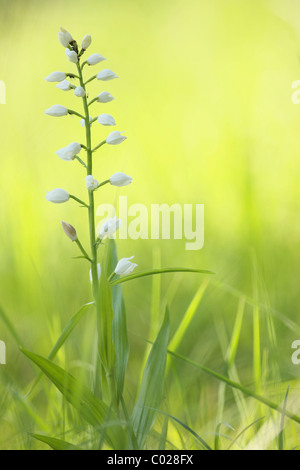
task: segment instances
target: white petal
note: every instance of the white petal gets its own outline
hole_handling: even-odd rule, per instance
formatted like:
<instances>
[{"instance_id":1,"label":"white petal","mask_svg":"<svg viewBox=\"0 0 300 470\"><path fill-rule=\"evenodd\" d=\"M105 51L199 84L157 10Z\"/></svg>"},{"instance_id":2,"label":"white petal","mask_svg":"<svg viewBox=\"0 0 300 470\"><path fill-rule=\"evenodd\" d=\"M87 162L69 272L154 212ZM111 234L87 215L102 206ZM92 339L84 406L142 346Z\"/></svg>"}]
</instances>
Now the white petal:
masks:
<instances>
[{"instance_id":1,"label":"white petal","mask_svg":"<svg viewBox=\"0 0 300 470\"><path fill-rule=\"evenodd\" d=\"M107 126L112 126L116 125L115 119L111 115L103 113L97 117L97 122L102 125Z\"/></svg>"},{"instance_id":2,"label":"white petal","mask_svg":"<svg viewBox=\"0 0 300 470\"><path fill-rule=\"evenodd\" d=\"M107 81L117 78L119 77L112 71L108 69L104 69L98 73L96 77L97 77L98 80Z\"/></svg>"}]
</instances>

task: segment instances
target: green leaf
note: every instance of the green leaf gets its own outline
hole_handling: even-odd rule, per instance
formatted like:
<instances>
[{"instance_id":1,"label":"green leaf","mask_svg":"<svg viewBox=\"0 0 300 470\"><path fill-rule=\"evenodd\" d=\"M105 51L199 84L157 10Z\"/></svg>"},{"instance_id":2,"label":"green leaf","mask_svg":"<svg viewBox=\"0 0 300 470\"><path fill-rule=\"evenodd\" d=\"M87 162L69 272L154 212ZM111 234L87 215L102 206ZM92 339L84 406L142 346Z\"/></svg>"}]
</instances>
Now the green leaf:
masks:
<instances>
[{"instance_id":1,"label":"green leaf","mask_svg":"<svg viewBox=\"0 0 300 470\"><path fill-rule=\"evenodd\" d=\"M285 413L287 402L289 390L289 386L288 385L287 390L285 396L281 417L280 428L280 430L278 438L278 446L280 451L284 450L284 427Z\"/></svg>"},{"instance_id":2,"label":"green leaf","mask_svg":"<svg viewBox=\"0 0 300 470\"><path fill-rule=\"evenodd\" d=\"M166 308L164 320L160 330L152 346L144 371L138 398L133 411L132 418L133 428L141 449L149 432L154 422L157 413L156 408L158 408L162 397L165 370L166 364L167 348L169 336L169 317L168 308Z\"/></svg>"},{"instance_id":3,"label":"green leaf","mask_svg":"<svg viewBox=\"0 0 300 470\"><path fill-rule=\"evenodd\" d=\"M201 365L194 361L172 351L167 350L169 354L184 361L189 364L199 369L203 372L211 376L235 389L239 390L246 395L251 397L267 406L268 407L280 413L294 421L300 424L300 417L286 410L275 403L260 395L254 392L224 376L206 367Z\"/></svg>"},{"instance_id":4,"label":"green leaf","mask_svg":"<svg viewBox=\"0 0 300 470\"><path fill-rule=\"evenodd\" d=\"M48 356L48 360L53 360L58 352L61 348L72 332L85 314L94 303L95 302L93 302L86 304L79 309L71 319L64 329L61 335L58 339ZM31 393L40 380L44 372L41 372L32 386L30 391L27 396Z\"/></svg>"},{"instance_id":5,"label":"green leaf","mask_svg":"<svg viewBox=\"0 0 300 470\"><path fill-rule=\"evenodd\" d=\"M34 363L38 366L64 396L69 403L74 407L87 422L101 432L103 425L107 426L106 433L106 440L109 445L116 448L124 442L123 437L123 431L120 426L116 421L116 417L110 412L110 426L106 423L106 419L109 409L105 403L97 398L87 387L83 385L67 372L47 359L21 348L22 353L29 358Z\"/></svg>"},{"instance_id":6,"label":"green leaf","mask_svg":"<svg viewBox=\"0 0 300 470\"><path fill-rule=\"evenodd\" d=\"M127 329L126 311L123 297L122 288L120 285L112 286L112 298L114 315L112 325L112 335L116 356L116 362L115 366L117 386L118 397L122 396L125 377L129 354L129 345ZM114 239L110 239L109 243L110 255L110 273L114 270L118 261L116 246Z\"/></svg>"},{"instance_id":7,"label":"green leaf","mask_svg":"<svg viewBox=\"0 0 300 470\"><path fill-rule=\"evenodd\" d=\"M208 280L205 280L200 286L194 297L191 302L186 311L170 342L169 347L172 351L175 351L182 340L185 334L187 329L192 321L197 311L197 309L202 299L208 285Z\"/></svg>"},{"instance_id":8,"label":"green leaf","mask_svg":"<svg viewBox=\"0 0 300 470\"><path fill-rule=\"evenodd\" d=\"M63 440L51 437L38 434L31 434L32 437L48 445L54 450L84 450L79 447L72 444Z\"/></svg>"},{"instance_id":9,"label":"green leaf","mask_svg":"<svg viewBox=\"0 0 300 470\"><path fill-rule=\"evenodd\" d=\"M157 409L156 411L159 413L164 415L170 418L176 422L181 426L195 437L206 450L212 450L212 448L193 430L187 425L181 421L177 418L173 416L168 413Z\"/></svg>"},{"instance_id":10,"label":"green leaf","mask_svg":"<svg viewBox=\"0 0 300 470\"><path fill-rule=\"evenodd\" d=\"M265 417L260 417L262 418L257 419L253 422L244 428L234 439L230 444L227 450L230 450L232 447L237 441L246 431L259 422L265 419Z\"/></svg>"},{"instance_id":11,"label":"green leaf","mask_svg":"<svg viewBox=\"0 0 300 470\"><path fill-rule=\"evenodd\" d=\"M206 270L195 269L185 268L163 268L161 269L155 269L148 271L134 274L122 277L113 281L110 281L110 284L113 285L119 284L125 282L143 277L159 274L178 272L200 273L201 274L215 274L214 272Z\"/></svg>"}]
</instances>

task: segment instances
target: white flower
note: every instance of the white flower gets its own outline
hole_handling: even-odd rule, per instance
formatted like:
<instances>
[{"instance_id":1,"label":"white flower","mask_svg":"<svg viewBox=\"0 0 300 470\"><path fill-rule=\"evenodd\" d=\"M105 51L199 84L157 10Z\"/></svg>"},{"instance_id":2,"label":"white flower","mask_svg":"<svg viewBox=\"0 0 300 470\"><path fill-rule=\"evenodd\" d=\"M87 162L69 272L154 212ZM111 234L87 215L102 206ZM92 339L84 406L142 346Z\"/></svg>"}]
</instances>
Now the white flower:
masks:
<instances>
[{"instance_id":1,"label":"white flower","mask_svg":"<svg viewBox=\"0 0 300 470\"><path fill-rule=\"evenodd\" d=\"M58 117L67 115L68 113L68 109L65 107L61 105L54 105L45 111L45 114L52 116Z\"/></svg>"},{"instance_id":2,"label":"white flower","mask_svg":"<svg viewBox=\"0 0 300 470\"><path fill-rule=\"evenodd\" d=\"M97 101L103 103L107 103L113 100L114 100L114 98L109 92L105 91L104 91L98 95L98 97Z\"/></svg>"},{"instance_id":3,"label":"white flower","mask_svg":"<svg viewBox=\"0 0 300 470\"><path fill-rule=\"evenodd\" d=\"M116 124L115 120L111 115L103 113L104 114L99 115L97 118L98 123L103 125L106 126L115 126Z\"/></svg>"},{"instance_id":4,"label":"white flower","mask_svg":"<svg viewBox=\"0 0 300 470\"><path fill-rule=\"evenodd\" d=\"M82 38L82 42L81 45L82 49L86 50L90 45L92 41L91 36L89 35L85 35L83 39Z\"/></svg>"},{"instance_id":5,"label":"white flower","mask_svg":"<svg viewBox=\"0 0 300 470\"><path fill-rule=\"evenodd\" d=\"M114 234L119 228L121 224L121 220L116 217L109 219L101 226L100 231L98 235L98 238L102 239L106 236L110 236Z\"/></svg>"},{"instance_id":6,"label":"white flower","mask_svg":"<svg viewBox=\"0 0 300 470\"><path fill-rule=\"evenodd\" d=\"M84 97L86 93L83 87L79 86L75 88L74 92L75 96L80 97Z\"/></svg>"},{"instance_id":7,"label":"white flower","mask_svg":"<svg viewBox=\"0 0 300 470\"><path fill-rule=\"evenodd\" d=\"M60 82L66 79L66 73L58 71L54 72L53 72L44 79L48 82Z\"/></svg>"},{"instance_id":8,"label":"white flower","mask_svg":"<svg viewBox=\"0 0 300 470\"><path fill-rule=\"evenodd\" d=\"M132 177L125 174L126 173L120 172L118 172L116 173L110 177L110 184L111 184L118 187L126 186L132 183Z\"/></svg>"},{"instance_id":9,"label":"white flower","mask_svg":"<svg viewBox=\"0 0 300 470\"><path fill-rule=\"evenodd\" d=\"M73 152L74 155L78 155L80 153L81 149L81 145L79 143L75 142L71 143L67 146L67 148L68 150L72 152Z\"/></svg>"},{"instance_id":10,"label":"white flower","mask_svg":"<svg viewBox=\"0 0 300 470\"><path fill-rule=\"evenodd\" d=\"M79 62L78 61L78 57L77 53L73 50L65 49L65 53L70 62L75 63Z\"/></svg>"},{"instance_id":11,"label":"white flower","mask_svg":"<svg viewBox=\"0 0 300 470\"><path fill-rule=\"evenodd\" d=\"M101 267L99 262L97 265L97 270L98 280L100 279L101 273ZM91 284L93 280L92 279L92 271L90 268L89 274L90 278L90 279Z\"/></svg>"},{"instance_id":12,"label":"white flower","mask_svg":"<svg viewBox=\"0 0 300 470\"><path fill-rule=\"evenodd\" d=\"M67 91L71 89L72 87L71 83L69 81L65 80L62 81L56 85L56 88L60 89L64 91Z\"/></svg>"},{"instance_id":13,"label":"white flower","mask_svg":"<svg viewBox=\"0 0 300 470\"><path fill-rule=\"evenodd\" d=\"M63 189L60 188L56 188L46 194L46 200L50 202L57 203L63 203L68 201L70 196L68 192Z\"/></svg>"},{"instance_id":14,"label":"white flower","mask_svg":"<svg viewBox=\"0 0 300 470\"><path fill-rule=\"evenodd\" d=\"M129 258L123 258L118 262L114 272L119 275L124 276L130 274L138 265L134 263L133 264L130 260L134 258L134 256L133 256Z\"/></svg>"},{"instance_id":15,"label":"white flower","mask_svg":"<svg viewBox=\"0 0 300 470\"><path fill-rule=\"evenodd\" d=\"M68 31L61 27L60 26L60 30L58 33L58 38L61 44L66 48L73 39L71 35Z\"/></svg>"},{"instance_id":16,"label":"white flower","mask_svg":"<svg viewBox=\"0 0 300 470\"><path fill-rule=\"evenodd\" d=\"M98 80L107 81L111 80L118 77L114 72L108 69L104 69L98 73L96 77Z\"/></svg>"},{"instance_id":17,"label":"white flower","mask_svg":"<svg viewBox=\"0 0 300 470\"><path fill-rule=\"evenodd\" d=\"M122 135L119 131L114 131L110 133L106 139L106 143L112 145L116 145L122 143L127 137Z\"/></svg>"},{"instance_id":18,"label":"white flower","mask_svg":"<svg viewBox=\"0 0 300 470\"><path fill-rule=\"evenodd\" d=\"M70 144L66 147L59 149L56 153L62 160L69 161L74 160L75 156L75 155L79 154L81 150L81 146L79 143L75 142Z\"/></svg>"},{"instance_id":19,"label":"white flower","mask_svg":"<svg viewBox=\"0 0 300 470\"><path fill-rule=\"evenodd\" d=\"M100 62L106 60L101 54L95 53L88 57L87 61L88 65L95 65Z\"/></svg>"},{"instance_id":20,"label":"white flower","mask_svg":"<svg viewBox=\"0 0 300 470\"><path fill-rule=\"evenodd\" d=\"M85 119L81 119L80 122L81 127L84 127L85 125ZM90 116L89 117L89 120L90 124L93 118Z\"/></svg>"},{"instance_id":21,"label":"white flower","mask_svg":"<svg viewBox=\"0 0 300 470\"><path fill-rule=\"evenodd\" d=\"M99 184L99 183L92 175L88 175L85 179L86 183L86 188L90 191L91 191L97 188Z\"/></svg>"}]
</instances>

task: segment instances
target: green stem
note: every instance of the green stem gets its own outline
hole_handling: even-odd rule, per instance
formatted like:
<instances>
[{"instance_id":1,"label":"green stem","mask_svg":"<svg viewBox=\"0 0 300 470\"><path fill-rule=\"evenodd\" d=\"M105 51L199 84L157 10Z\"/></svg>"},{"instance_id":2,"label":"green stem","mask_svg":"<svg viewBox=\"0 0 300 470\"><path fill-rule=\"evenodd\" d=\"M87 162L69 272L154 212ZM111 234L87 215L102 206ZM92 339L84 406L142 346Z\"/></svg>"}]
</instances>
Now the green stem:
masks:
<instances>
[{"instance_id":1,"label":"green stem","mask_svg":"<svg viewBox=\"0 0 300 470\"><path fill-rule=\"evenodd\" d=\"M71 115L76 115L82 119L85 119L85 117L79 113L73 110L68 109L68 113Z\"/></svg>"},{"instance_id":2,"label":"green stem","mask_svg":"<svg viewBox=\"0 0 300 470\"><path fill-rule=\"evenodd\" d=\"M70 195L69 197L82 205L88 208L90 207L85 203L85 202L73 195Z\"/></svg>"},{"instance_id":3,"label":"green stem","mask_svg":"<svg viewBox=\"0 0 300 470\"><path fill-rule=\"evenodd\" d=\"M97 75L95 75L93 76L84 83L84 85L86 85L95 79Z\"/></svg>"},{"instance_id":4,"label":"green stem","mask_svg":"<svg viewBox=\"0 0 300 470\"><path fill-rule=\"evenodd\" d=\"M106 141L105 139L104 141L100 142L96 147L92 149L92 153L96 151L98 149L107 142Z\"/></svg>"},{"instance_id":5,"label":"green stem","mask_svg":"<svg viewBox=\"0 0 300 470\"><path fill-rule=\"evenodd\" d=\"M88 212L91 259L92 285L92 289L95 302L97 320L98 342L98 350L100 355L101 349L102 336L106 334L102 329L102 323L101 314L105 314L105 312L101 312L101 304L99 284L97 269L97 247L96 242L95 219L94 192L92 191L88 191L89 199L89 208ZM87 164L86 168L88 176L93 174L92 148L91 143L91 124L89 120L89 112L86 94L82 98L85 116L86 142ZM99 367L96 367L95 388L101 394L101 387L99 390L99 377L100 371ZM77 67L80 79L80 84L86 91L84 80L83 82L82 70L79 63L77 63ZM113 389L111 384L111 393Z\"/></svg>"},{"instance_id":6,"label":"green stem","mask_svg":"<svg viewBox=\"0 0 300 470\"><path fill-rule=\"evenodd\" d=\"M88 105L89 106L98 100L98 96L96 97L89 102Z\"/></svg>"},{"instance_id":7,"label":"green stem","mask_svg":"<svg viewBox=\"0 0 300 470\"><path fill-rule=\"evenodd\" d=\"M82 245L80 241L78 240L80 239L76 239L75 241L80 250L85 257L87 259L91 262L92 262L91 258L90 258L85 250Z\"/></svg>"},{"instance_id":8,"label":"green stem","mask_svg":"<svg viewBox=\"0 0 300 470\"><path fill-rule=\"evenodd\" d=\"M87 166L80 157L76 156L75 155L75 159L77 159L81 165L83 165L86 169L87 167Z\"/></svg>"}]
</instances>

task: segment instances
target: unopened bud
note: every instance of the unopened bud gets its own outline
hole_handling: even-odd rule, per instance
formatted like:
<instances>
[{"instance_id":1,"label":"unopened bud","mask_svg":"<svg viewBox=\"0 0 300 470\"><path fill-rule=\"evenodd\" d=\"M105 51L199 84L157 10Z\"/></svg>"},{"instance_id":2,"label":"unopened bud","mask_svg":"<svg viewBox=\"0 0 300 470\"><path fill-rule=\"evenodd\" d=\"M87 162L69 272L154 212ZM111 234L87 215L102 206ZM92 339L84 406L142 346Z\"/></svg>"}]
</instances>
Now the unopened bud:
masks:
<instances>
[{"instance_id":1,"label":"unopened bud","mask_svg":"<svg viewBox=\"0 0 300 470\"><path fill-rule=\"evenodd\" d=\"M71 240L72 241L76 241L78 237L77 238L77 234L75 228L71 225L65 222L66 221L61 221L61 224L64 232Z\"/></svg>"}]
</instances>

